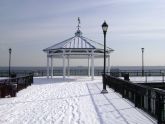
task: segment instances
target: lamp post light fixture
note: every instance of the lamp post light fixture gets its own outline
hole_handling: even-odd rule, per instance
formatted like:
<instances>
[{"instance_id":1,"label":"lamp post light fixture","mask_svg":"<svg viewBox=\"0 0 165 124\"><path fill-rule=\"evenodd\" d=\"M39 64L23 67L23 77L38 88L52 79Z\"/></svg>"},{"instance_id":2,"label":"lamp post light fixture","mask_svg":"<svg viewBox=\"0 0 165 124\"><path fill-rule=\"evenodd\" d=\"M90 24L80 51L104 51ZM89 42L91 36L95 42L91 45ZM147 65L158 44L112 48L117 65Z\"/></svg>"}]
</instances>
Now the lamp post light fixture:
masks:
<instances>
[{"instance_id":1,"label":"lamp post light fixture","mask_svg":"<svg viewBox=\"0 0 165 124\"><path fill-rule=\"evenodd\" d=\"M12 50L13 49L9 48L9 79L11 75L11 54Z\"/></svg>"},{"instance_id":2,"label":"lamp post light fixture","mask_svg":"<svg viewBox=\"0 0 165 124\"><path fill-rule=\"evenodd\" d=\"M142 76L144 76L144 48L141 48L142 52Z\"/></svg>"},{"instance_id":3,"label":"lamp post light fixture","mask_svg":"<svg viewBox=\"0 0 165 124\"><path fill-rule=\"evenodd\" d=\"M105 73L106 69L106 33L108 28L108 24L104 21L103 25L102 23L102 28L104 36L104 64L103 77L103 90L100 92L104 94L104 93L108 93L108 91L106 89L106 82L105 77L106 71Z\"/></svg>"}]
</instances>

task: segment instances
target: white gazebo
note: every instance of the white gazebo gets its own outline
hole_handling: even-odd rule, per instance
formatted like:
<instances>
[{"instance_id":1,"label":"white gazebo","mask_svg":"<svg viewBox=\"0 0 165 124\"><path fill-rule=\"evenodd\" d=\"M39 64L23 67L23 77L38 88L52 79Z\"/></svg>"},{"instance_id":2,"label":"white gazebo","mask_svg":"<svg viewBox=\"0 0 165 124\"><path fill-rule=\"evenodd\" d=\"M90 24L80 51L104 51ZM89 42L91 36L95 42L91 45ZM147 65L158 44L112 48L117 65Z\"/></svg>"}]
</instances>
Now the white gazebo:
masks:
<instances>
[{"instance_id":1,"label":"white gazebo","mask_svg":"<svg viewBox=\"0 0 165 124\"><path fill-rule=\"evenodd\" d=\"M94 69L95 67L94 62L95 58L104 58L104 45L101 44L87 38L82 36L82 33L79 28L80 26L79 27L80 21L77 26L78 28L74 36L68 39L51 46L43 50L43 51L47 53L47 77L48 79L50 75L50 71L49 70L51 65L51 79L53 76L53 60L58 58L62 58L63 60L63 77L65 80L66 74L66 61L67 59L67 63L68 77L70 74L70 59L76 58L87 59L88 61L88 76L92 75L91 76L92 80L94 79ZM110 70L110 53L114 51L114 50L108 47L106 49L106 58L108 58L108 73ZM91 75L90 72L90 66L91 65ZM90 60L91 60L91 64L90 64Z\"/></svg>"}]
</instances>

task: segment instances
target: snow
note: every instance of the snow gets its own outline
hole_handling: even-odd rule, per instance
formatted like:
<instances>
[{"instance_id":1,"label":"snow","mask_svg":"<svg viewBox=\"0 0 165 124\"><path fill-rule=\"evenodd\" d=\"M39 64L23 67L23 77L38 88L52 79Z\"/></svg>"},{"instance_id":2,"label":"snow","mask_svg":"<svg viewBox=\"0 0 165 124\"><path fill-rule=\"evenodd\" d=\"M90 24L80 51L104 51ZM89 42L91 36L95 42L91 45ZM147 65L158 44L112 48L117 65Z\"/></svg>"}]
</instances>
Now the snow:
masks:
<instances>
[{"instance_id":1,"label":"snow","mask_svg":"<svg viewBox=\"0 0 165 124\"><path fill-rule=\"evenodd\" d=\"M135 108L133 104L125 99L123 99L120 95L109 88L107 88L109 94L101 94L102 86L102 77L95 77L95 81L91 81L91 77L76 77L70 77L64 80L60 77L55 77L52 79L48 79L48 80L44 77L34 78L34 84L21 91L17 93L17 97L13 98L6 98L0 99L0 124L156 124L156 121L151 117L138 108Z\"/></svg>"},{"instance_id":2,"label":"snow","mask_svg":"<svg viewBox=\"0 0 165 124\"><path fill-rule=\"evenodd\" d=\"M7 77L0 77L0 80L7 79L9 78Z\"/></svg>"},{"instance_id":3,"label":"snow","mask_svg":"<svg viewBox=\"0 0 165 124\"><path fill-rule=\"evenodd\" d=\"M163 77L161 76L146 76L148 77L144 76L145 77L137 76L139 77L134 76L136 77L129 77L130 79L130 81L137 83L146 83L146 82L150 83L155 82L153 83L158 82L163 82ZM119 78L123 79L125 78L121 77ZM165 78L164 77L164 79L165 79Z\"/></svg>"}]
</instances>

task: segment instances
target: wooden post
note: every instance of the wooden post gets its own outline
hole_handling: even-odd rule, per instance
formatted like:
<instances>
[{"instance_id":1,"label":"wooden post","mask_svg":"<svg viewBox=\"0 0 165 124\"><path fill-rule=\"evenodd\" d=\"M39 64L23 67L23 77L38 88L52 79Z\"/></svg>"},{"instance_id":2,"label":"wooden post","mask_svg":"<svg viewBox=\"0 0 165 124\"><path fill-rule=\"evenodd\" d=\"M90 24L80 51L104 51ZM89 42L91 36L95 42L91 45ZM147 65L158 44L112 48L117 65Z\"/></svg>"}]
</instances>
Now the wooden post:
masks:
<instances>
[{"instance_id":1,"label":"wooden post","mask_svg":"<svg viewBox=\"0 0 165 124\"><path fill-rule=\"evenodd\" d=\"M148 111L151 112L151 90L148 90Z\"/></svg>"}]
</instances>

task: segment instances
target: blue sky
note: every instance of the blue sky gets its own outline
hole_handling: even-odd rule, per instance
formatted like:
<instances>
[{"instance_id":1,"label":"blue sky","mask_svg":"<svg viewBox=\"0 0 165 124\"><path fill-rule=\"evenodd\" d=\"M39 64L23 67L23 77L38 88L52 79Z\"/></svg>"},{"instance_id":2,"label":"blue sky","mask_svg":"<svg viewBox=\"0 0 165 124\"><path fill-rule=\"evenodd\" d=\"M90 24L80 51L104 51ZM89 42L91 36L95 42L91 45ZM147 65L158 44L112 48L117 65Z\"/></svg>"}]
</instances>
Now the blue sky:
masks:
<instances>
[{"instance_id":1,"label":"blue sky","mask_svg":"<svg viewBox=\"0 0 165 124\"><path fill-rule=\"evenodd\" d=\"M76 30L77 21L77 17L80 17L81 21L81 29L84 36L101 43L103 43L103 35L101 25L105 19L109 26L107 34L107 45L115 50L111 57L111 64L114 66L141 66L141 48L144 47L145 49L144 55L145 65L152 66L157 65L164 66L165 64L165 16L165 0L67 0L1 0L0 3L0 66L8 66L8 50L11 46L13 50L12 55L12 66L46 66L46 54L42 50L49 46L73 36ZM55 66L61 66L61 60L55 60ZM78 65L82 65L82 61L76 60L72 63L78 63ZM102 60L96 60L97 65L102 65Z\"/></svg>"}]
</instances>

